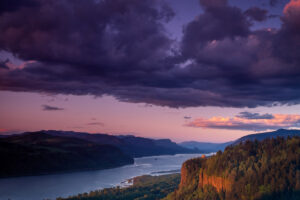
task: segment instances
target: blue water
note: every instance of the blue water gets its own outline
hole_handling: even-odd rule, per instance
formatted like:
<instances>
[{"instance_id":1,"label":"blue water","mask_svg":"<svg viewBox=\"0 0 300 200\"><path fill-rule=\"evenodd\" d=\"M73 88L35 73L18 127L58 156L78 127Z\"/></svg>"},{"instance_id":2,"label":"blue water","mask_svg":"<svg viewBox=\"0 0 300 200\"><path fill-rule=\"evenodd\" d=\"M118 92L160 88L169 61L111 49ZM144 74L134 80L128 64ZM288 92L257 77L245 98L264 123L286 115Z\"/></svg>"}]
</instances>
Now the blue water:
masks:
<instances>
[{"instance_id":1,"label":"blue water","mask_svg":"<svg viewBox=\"0 0 300 200\"><path fill-rule=\"evenodd\" d=\"M158 175L177 172L180 170L182 163L188 159L201 156L203 154L177 154L179 155L153 156L149 157L135 158L135 164L112 169L104 170L88 171L73 173L37 176L0 179L0 200L32 200L55 199L58 197L66 197L80 193L88 192L94 190L121 185L127 180L136 176L149 174L154 175Z\"/></svg>"}]
</instances>

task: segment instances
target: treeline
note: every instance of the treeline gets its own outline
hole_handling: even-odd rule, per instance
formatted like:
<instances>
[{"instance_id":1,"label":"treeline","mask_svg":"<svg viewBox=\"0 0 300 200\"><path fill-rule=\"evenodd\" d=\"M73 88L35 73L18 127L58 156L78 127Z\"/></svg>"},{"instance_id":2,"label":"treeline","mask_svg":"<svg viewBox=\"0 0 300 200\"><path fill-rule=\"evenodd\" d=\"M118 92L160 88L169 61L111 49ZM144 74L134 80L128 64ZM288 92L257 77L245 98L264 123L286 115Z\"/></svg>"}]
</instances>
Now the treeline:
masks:
<instances>
[{"instance_id":1,"label":"treeline","mask_svg":"<svg viewBox=\"0 0 300 200\"><path fill-rule=\"evenodd\" d=\"M170 193L176 189L180 181L180 174L170 174L172 175L154 176L147 176L149 175L139 177L134 179L133 186L125 188L121 188L119 187L93 191L86 193L81 194L67 198L59 198L56 200L158 200L165 197Z\"/></svg>"},{"instance_id":2,"label":"treeline","mask_svg":"<svg viewBox=\"0 0 300 200\"><path fill-rule=\"evenodd\" d=\"M227 147L223 153L220 150L216 155L206 159L194 159L187 161L188 168L190 172L185 178L189 179L186 184L166 198L168 200L200 200L204 199L211 200L270 200L284 200L288 199L293 200L300 200L300 137L268 139L260 142L256 141L251 142L249 141L233 146ZM231 182L231 189L228 191L221 191L209 184L200 187L199 182L199 172L206 174L209 177L218 177Z\"/></svg>"}]
</instances>

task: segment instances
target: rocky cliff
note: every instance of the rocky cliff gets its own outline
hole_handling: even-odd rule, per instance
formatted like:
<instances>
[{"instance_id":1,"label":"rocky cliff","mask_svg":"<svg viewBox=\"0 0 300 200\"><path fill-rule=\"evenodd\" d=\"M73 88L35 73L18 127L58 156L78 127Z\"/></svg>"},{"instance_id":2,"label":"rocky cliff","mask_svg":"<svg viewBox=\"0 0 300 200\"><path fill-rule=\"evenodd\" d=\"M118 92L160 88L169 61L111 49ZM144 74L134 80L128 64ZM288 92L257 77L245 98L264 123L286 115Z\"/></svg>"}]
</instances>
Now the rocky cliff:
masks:
<instances>
[{"instance_id":1,"label":"rocky cliff","mask_svg":"<svg viewBox=\"0 0 300 200\"><path fill-rule=\"evenodd\" d=\"M231 191L232 184L230 180L220 176L208 175L207 175L206 171L205 173L201 167L201 163L203 163L204 162L206 158L201 158L190 160L184 163L181 169L181 180L179 188L179 190L189 185L193 185L197 187L198 188L203 188L207 185L210 185L214 187L218 192L223 191L227 191L227 192Z\"/></svg>"},{"instance_id":2,"label":"rocky cliff","mask_svg":"<svg viewBox=\"0 0 300 200\"><path fill-rule=\"evenodd\" d=\"M227 192L231 191L231 187L232 185L231 181L225 178L217 176L210 176L206 174L206 173L202 171L204 170L200 170L199 174L199 178L198 187L200 188L204 188L205 185L210 185L214 187L219 192L223 191L227 191Z\"/></svg>"},{"instance_id":3,"label":"rocky cliff","mask_svg":"<svg viewBox=\"0 0 300 200\"><path fill-rule=\"evenodd\" d=\"M189 160L184 163L183 164L181 170L181 180L179 188L182 188L188 185L198 185L198 176L199 170L201 166L201 161L205 159L200 158L202 159L193 159Z\"/></svg>"}]
</instances>

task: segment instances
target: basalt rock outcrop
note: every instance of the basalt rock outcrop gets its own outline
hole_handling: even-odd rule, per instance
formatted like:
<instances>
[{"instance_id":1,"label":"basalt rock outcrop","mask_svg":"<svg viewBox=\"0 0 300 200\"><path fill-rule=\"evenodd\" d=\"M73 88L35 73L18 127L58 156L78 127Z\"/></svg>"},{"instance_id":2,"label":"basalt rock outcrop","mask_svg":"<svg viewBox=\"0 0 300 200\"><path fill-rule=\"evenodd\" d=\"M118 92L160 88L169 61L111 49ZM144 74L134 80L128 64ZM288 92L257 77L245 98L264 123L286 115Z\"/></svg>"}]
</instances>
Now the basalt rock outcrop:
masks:
<instances>
[{"instance_id":1,"label":"basalt rock outcrop","mask_svg":"<svg viewBox=\"0 0 300 200\"><path fill-rule=\"evenodd\" d=\"M218 176L210 176L206 174L206 173L202 171L204 170L200 170L199 177L198 188L204 188L206 184L207 185L210 185L214 187L218 192L225 191L230 192L231 190L232 185L231 181L225 178Z\"/></svg>"},{"instance_id":2,"label":"basalt rock outcrop","mask_svg":"<svg viewBox=\"0 0 300 200\"><path fill-rule=\"evenodd\" d=\"M190 160L184 163L181 169L181 180L179 188L179 190L187 186L193 185L198 188L202 188L202 189L207 185L213 186L218 192L225 191L229 192L231 191L232 183L230 180L224 177L213 175L208 175L201 167L201 163L205 161L206 158L202 158L200 159L196 159Z\"/></svg>"},{"instance_id":3,"label":"basalt rock outcrop","mask_svg":"<svg viewBox=\"0 0 300 200\"><path fill-rule=\"evenodd\" d=\"M181 170L181 180L179 188L181 188L192 185L198 185L198 174L201 164L200 160L203 160L201 159L192 159L190 160L189 160L184 163L183 164Z\"/></svg>"}]
</instances>

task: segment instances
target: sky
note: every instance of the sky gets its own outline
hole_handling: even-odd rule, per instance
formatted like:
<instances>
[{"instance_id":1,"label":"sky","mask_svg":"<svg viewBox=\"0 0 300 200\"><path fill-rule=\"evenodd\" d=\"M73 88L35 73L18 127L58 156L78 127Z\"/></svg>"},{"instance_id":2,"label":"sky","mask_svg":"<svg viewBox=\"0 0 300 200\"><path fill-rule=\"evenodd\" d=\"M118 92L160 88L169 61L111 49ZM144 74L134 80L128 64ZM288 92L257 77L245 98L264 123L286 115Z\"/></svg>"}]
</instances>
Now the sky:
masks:
<instances>
[{"instance_id":1,"label":"sky","mask_svg":"<svg viewBox=\"0 0 300 200\"><path fill-rule=\"evenodd\" d=\"M6 134L42 130L68 130L93 133L124 134L155 138L169 138L177 142L193 140L208 142L222 142L231 141L248 134L285 128L300 128L300 22L300 0L185 0L61 0L3 0L0 5L0 134Z\"/></svg>"}]
</instances>

